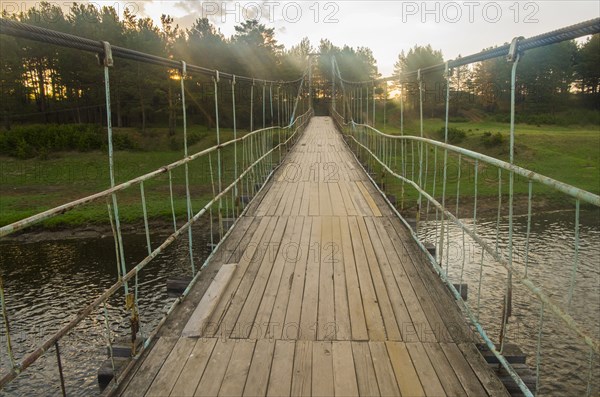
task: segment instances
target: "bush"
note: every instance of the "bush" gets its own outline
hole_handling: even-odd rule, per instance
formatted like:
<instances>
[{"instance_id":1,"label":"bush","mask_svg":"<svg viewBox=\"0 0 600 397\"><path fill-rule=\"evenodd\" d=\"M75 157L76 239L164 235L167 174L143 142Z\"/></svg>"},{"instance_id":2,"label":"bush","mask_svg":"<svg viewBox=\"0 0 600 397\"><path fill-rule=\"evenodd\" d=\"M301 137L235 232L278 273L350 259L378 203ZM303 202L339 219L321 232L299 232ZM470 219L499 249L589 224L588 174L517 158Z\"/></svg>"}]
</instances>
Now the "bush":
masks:
<instances>
[{"instance_id":1,"label":"bush","mask_svg":"<svg viewBox=\"0 0 600 397\"><path fill-rule=\"evenodd\" d=\"M491 132L487 131L486 130L481 137L481 141L483 145L487 148L493 148L491 147L501 146L504 142L504 136L499 132L497 132L493 134Z\"/></svg>"},{"instance_id":2,"label":"bush","mask_svg":"<svg viewBox=\"0 0 600 397\"><path fill-rule=\"evenodd\" d=\"M468 118L464 117L456 116L458 117L449 117L449 122L454 123L465 123L470 121Z\"/></svg>"},{"instance_id":3,"label":"bush","mask_svg":"<svg viewBox=\"0 0 600 397\"><path fill-rule=\"evenodd\" d=\"M545 113L538 114L518 113L515 116L515 122L538 126L545 125L551 125L566 126L578 125L582 126L589 125L598 125L600 122L600 112L594 110L582 109L573 109L566 112L561 112L553 114ZM494 121L505 123L510 123L510 114L506 113L498 114L493 117Z\"/></svg>"},{"instance_id":4,"label":"bush","mask_svg":"<svg viewBox=\"0 0 600 397\"><path fill-rule=\"evenodd\" d=\"M97 125L79 124L63 125L49 124L47 125L38 125L16 126L8 131L0 132L0 154L17 157L22 159L34 157L40 155L46 156L52 152L69 150L88 151L101 148L106 138L104 135L102 127Z\"/></svg>"},{"instance_id":5,"label":"bush","mask_svg":"<svg viewBox=\"0 0 600 397\"><path fill-rule=\"evenodd\" d=\"M448 143L455 144L461 143L465 138L467 133L463 130L456 128L452 127L448 127ZM442 139L442 141L445 137L445 129L443 126L438 132Z\"/></svg>"},{"instance_id":6,"label":"bush","mask_svg":"<svg viewBox=\"0 0 600 397\"><path fill-rule=\"evenodd\" d=\"M114 133L113 136L113 150L133 150L137 148L137 146L131 136L127 134L121 133Z\"/></svg>"},{"instance_id":7,"label":"bush","mask_svg":"<svg viewBox=\"0 0 600 397\"><path fill-rule=\"evenodd\" d=\"M107 138L103 126L92 124L72 124L66 125L46 124L35 125L17 126L8 131L0 132L0 154L8 155L22 159L35 157L48 158L50 153L62 151L78 151L83 152L105 149L107 145ZM113 133L113 146L115 150L133 150L138 149L139 145L134 136L130 133L117 132Z\"/></svg>"}]
</instances>

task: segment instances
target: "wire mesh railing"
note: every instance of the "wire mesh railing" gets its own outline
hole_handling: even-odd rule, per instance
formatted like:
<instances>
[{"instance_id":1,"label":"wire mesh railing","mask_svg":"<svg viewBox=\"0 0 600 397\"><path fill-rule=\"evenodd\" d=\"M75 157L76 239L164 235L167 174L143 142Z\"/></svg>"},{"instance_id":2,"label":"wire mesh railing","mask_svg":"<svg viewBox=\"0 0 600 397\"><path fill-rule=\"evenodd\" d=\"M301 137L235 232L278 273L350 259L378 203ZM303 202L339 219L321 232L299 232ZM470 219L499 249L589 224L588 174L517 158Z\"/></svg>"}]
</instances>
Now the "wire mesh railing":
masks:
<instances>
[{"instance_id":1,"label":"wire mesh railing","mask_svg":"<svg viewBox=\"0 0 600 397\"><path fill-rule=\"evenodd\" d=\"M399 76L374 81L352 82L343 79L334 60L333 65L333 88L332 114L348 145L381 191L396 208L396 212L410 228L409 223L400 213L415 213L414 238L428 256L435 270L448 286L488 348L526 396L538 394L543 386L540 380L545 356L544 339L553 340L551 333L561 333L563 348L558 357L577 353L579 362L560 380L555 372L545 377L546 381L563 382L575 377L581 391L589 395L597 393L598 385L596 376L600 343L596 316L600 307L584 294L578 294L577 283L596 276L593 264L589 274L580 274L582 250L594 245L593 235L583 242L580 228L583 211L598 212L600 196L518 166L514 162L515 96L518 61L525 50L599 32L600 18L525 40L516 39L509 45ZM512 64L511 75L509 162L449 144L448 136L451 68L505 55ZM397 80L401 83L415 74L418 87L418 136L403 135L404 112L401 95L400 109L401 135L386 134L375 128L375 84L379 81ZM570 252L561 252L560 266L548 266L552 253L538 252L531 238L536 200L541 201L550 197L561 202L563 207L572 209L572 232L567 236ZM423 75L428 72L444 70L445 84L444 143L424 137L423 102ZM505 348L511 339L517 339L510 329L520 321L529 324L527 343L535 361L535 384L527 385L505 357ZM474 302L463 299L467 281L475 292ZM515 227L517 204L525 220ZM483 210L493 214L494 221L481 219ZM561 281L548 282L553 277Z\"/></svg>"},{"instance_id":2,"label":"wire mesh railing","mask_svg":"<svg viewBox=\"0 0 600 397\"><path fill-rule=\"evenodd\" d=\"M74 316L56 326L57 330L45 339L32 351L18 357L11 339L9 311L10 291L6 289L0 275L0 305L9 363L5 371L0 372L0 389L2 389L50 350L55 350L62 394L67 394L60 353L60 341L90 316L103 317L106 344L115 377L114 385L119 384L112 344L115 336L110 325L116 318L109 319L107 301L118 296L124 303L124 316L117 321L129 323L132 356L137 354L138 339L143 340L142 349L148 346L168 316L188 294L199 275L248 206L252 198L260 191L304 130L312 114L306 94L307 74L294 81L271 81L233 75L110 45L106 42L100 42L0 19L0 33L96 53L104 72L110 188L0 227L0 239L75 211L95 210L104 206L105 215L113 233L118 279L91 302L84 302ZM115 154L113 140L110 69L114 64L113 56L167 68L177 73L180 84L180 108L183 125L183 158L160 168L120 183L115 179ZM170 306L156 327L149 331L142 328L144 313L140 312L140 284L138 275L155 259L177 240L185 240L191 281L185 290ZM216 145L194 153L189 153L186 95L195 88L200 79L209 80L213 87ZM134 263L126 257L127 247L121 230L127 221L118 214L124 203L137 207L142 216L147 255ZM151 225L150 195L153 201L160 200L168 202L173 231L157 243ZM248 101L250 125L246 132L238 130L239 100ZM229 139L223 141L219 114L228 105L233 125L226 135ZM202 241L197 241L193 229L200 232L210 241L208 257L200 255ZM250 86L250 97L238 94L236 87L242 84ZM228 88L229 98L219 98L224 85Z\"/></svg>"}]
</instances>

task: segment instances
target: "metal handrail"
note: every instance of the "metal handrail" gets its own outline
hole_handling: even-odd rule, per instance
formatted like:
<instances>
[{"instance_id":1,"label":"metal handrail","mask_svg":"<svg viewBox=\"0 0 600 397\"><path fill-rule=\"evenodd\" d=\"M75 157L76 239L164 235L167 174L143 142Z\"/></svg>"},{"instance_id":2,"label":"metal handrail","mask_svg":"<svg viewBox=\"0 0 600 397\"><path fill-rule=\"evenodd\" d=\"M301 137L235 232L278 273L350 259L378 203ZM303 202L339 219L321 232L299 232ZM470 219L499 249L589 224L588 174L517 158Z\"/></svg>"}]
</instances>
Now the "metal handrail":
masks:
<instances>
[{"instance_id":1,"label":"metal handrail","mask_svg":"<svg viewBox=\"0 0 600 397\"><path fill-rule=\"evenodd\" d=\"M0 390L32 364L65 335L72 330L87 316L95 309L105 302L130 280L134 278L139 272L159 254L170 245L184 232L188 229L215 204L234 188L246 175L271 154L294 138L299 131L303 131L312 114L311 108L306 113L300 116L286 128L295 127L294 131L288 139L271 148L248 167L245 171L241 173L235 181L225 188L210 201L188 221L173 233L158 247L142 260L132 269L92 302L81 309L73 319L47 339L35 350L18 363L6 374L0 380ZM48 217L56 216L78 206L102 197L107 197L134 184L161 174L167 171L166 166L160 169L113 188L89 197L72 203L61 210L49 211ZM234 139L223 144L215 146L167 166L173 168L228 145L232 144ZM253 134L279 128L277 126L254 131ZM33 218L32 222L41 220L31 216L25 220ZM172 306L172 309L181 301L177 300ZM145 343L146 347L152 339L148 338ZM209 256L202 267L206 265L211 258ZM245 139L249 134L237 140ZM170 309L165 316L166 317L172 310ZM190 283L189 289L194 284ZM198 273L194 279L198 277Z\"/></svg>"}]
</instances>

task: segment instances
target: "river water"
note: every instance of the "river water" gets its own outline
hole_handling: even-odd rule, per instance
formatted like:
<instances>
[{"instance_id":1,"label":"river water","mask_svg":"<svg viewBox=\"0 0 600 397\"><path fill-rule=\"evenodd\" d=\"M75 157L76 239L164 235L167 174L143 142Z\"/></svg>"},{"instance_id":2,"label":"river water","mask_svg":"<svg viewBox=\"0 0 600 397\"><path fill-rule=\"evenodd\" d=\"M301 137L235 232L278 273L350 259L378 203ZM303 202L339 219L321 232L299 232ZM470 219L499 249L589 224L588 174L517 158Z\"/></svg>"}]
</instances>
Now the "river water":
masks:
<instances>
[{"instance_id":1,"label":"river water","mask_svg":"<svg viewBox=\"0 0 600 397\"><path fill-rule=\"evenodd\" d=\"M16 357L20 359L68 321L83 305L99 295L114 282L117 276L113 238L109 235L104 238L80 238L29 243L14 241L0 242L0 271L4 279L13 347ZM481 267L481 249L466 237L463 243L461 230L450 227L449 261L443 261L453 282L469 284L468 304L479 316L492 340L497 340L506 281L506 271L486 254ZM560 304L566 304L573 262L574 212L556 212L536 215L532 220L528 270L530 278L542 287ZM589 365L589 350L546 309L541 342L540 369L540 395L585 395ZM61 341L60 347L68 395L96 395L99 391L95 373L106 356L106 333L104 309L91 314L71 333ZM570 313L596 339L600 334L600 218L597 213L584 213L581 218L579 264L577 269L575 290ZM186 240L177 242L148 266L139 279L139 302L143 334L154 328L173 301L166 293L165 283L168 276L190 274ZM523 287L514 283L513 312L508 333L509 342L518 344L528 355L528 364L535 369L540 305ZM27 371L10 384L0 395L30 396L60 394L60 386L55 353L52 349ZM128 334L122 292L108 301L107 310L111 336ZM127 263L134 263L147 255L145 235L130 234L125 236ZM515 221L515 266L523 271L527 217L517 217ZM477 232L495 246L496 218L478 221ZM419 233L422 239L434 241L439 232L435 220L421 222ZM6 336L3 328L0 332L0 369L5 370L9 364L6 348ZM506 247L507 223L501 220L499 249ZM197 264L207 255L207 248L196 257ZM592 395L598 394L598 382L596 378ZM152 236L155 245L165 236ZM598 358L594 357L595 370L598 374ZM482 274L481 292L478 294L480 274Z\"/></svg>"},{"instance_id":2,"label":"river water","mask_svg":"<svg viewBox=\"0 0 600 397\"><path fill-rule=\"evenodd\" d=\"M528 252L527 256L527 216L514 217L513 267L523 274L527 266L528 278L563 308L568 308L569 291L575 259L575 211L558 211L532 215ZM453 283L466 283L468 287L468 298L467 302L475 315L479 314L480 321L492 341L498 342L502 318L504 298L507 287L507 270L488 253L483 254L479 244L474 241L458 227L453 225L445 236L442 269ZM540 374L539 395L556 396L586 395L590 365L590 350L573 331L568 330L555 314L545 307L543 318L539 362ZM572 300L569 313L581 326L588 335L600 338L600 213L596 211L581 212L580 220L579 251ZM507 343L517 344L527 355L527 364L535 371L541 308L541 303L524 285L513 281L512 311L507 330ZM496 242L499 250L507 253L508 241L508 218L501 218L499 223L495 218L479 220L476 226L477 233L495 250ZM420 239L433 243L440 240L441 223L431 220L420 223L418 234ZM590 395L598 395L598 372L600 368L598 358L594 355L592 359L593 373ZM472 228L472 220L462 220Z\"/></svg>"}]
</instances>

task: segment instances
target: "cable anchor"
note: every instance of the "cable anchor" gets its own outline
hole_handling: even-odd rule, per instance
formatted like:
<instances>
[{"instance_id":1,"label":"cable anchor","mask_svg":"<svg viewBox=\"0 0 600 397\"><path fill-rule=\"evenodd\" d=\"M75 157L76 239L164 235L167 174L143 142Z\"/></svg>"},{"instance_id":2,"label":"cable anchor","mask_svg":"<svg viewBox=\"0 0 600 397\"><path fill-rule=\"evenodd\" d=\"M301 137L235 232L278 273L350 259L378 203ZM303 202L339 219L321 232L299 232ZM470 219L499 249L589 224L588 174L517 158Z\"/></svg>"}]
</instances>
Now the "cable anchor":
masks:
<instances>
[{"instance_id":1,"label":"cable anchor","mask_svg":"<svg viewBox=\"0 0 600 397\"><path fill-rule=\"evenodd\" d=\"M510 45L508 53L505 59L509 62L515 62L520 54L519 47L518 49L518 44L520 40L524 39L524 36L514 37Z\"/></svg>"},{"instance_id":2,"label":"cable anchor","mask_svg":"<svg viewBox=\"0 0 600 397\"><path fill-rule=\"evenodd\" d=\"M96 54L96 56L100 66L111 67L115 64L114 63L112 53L112 48L109 42L105 41L101 41L101 43L103 47L103 53L101 54Z\"/></svg>"}]
</instances>

